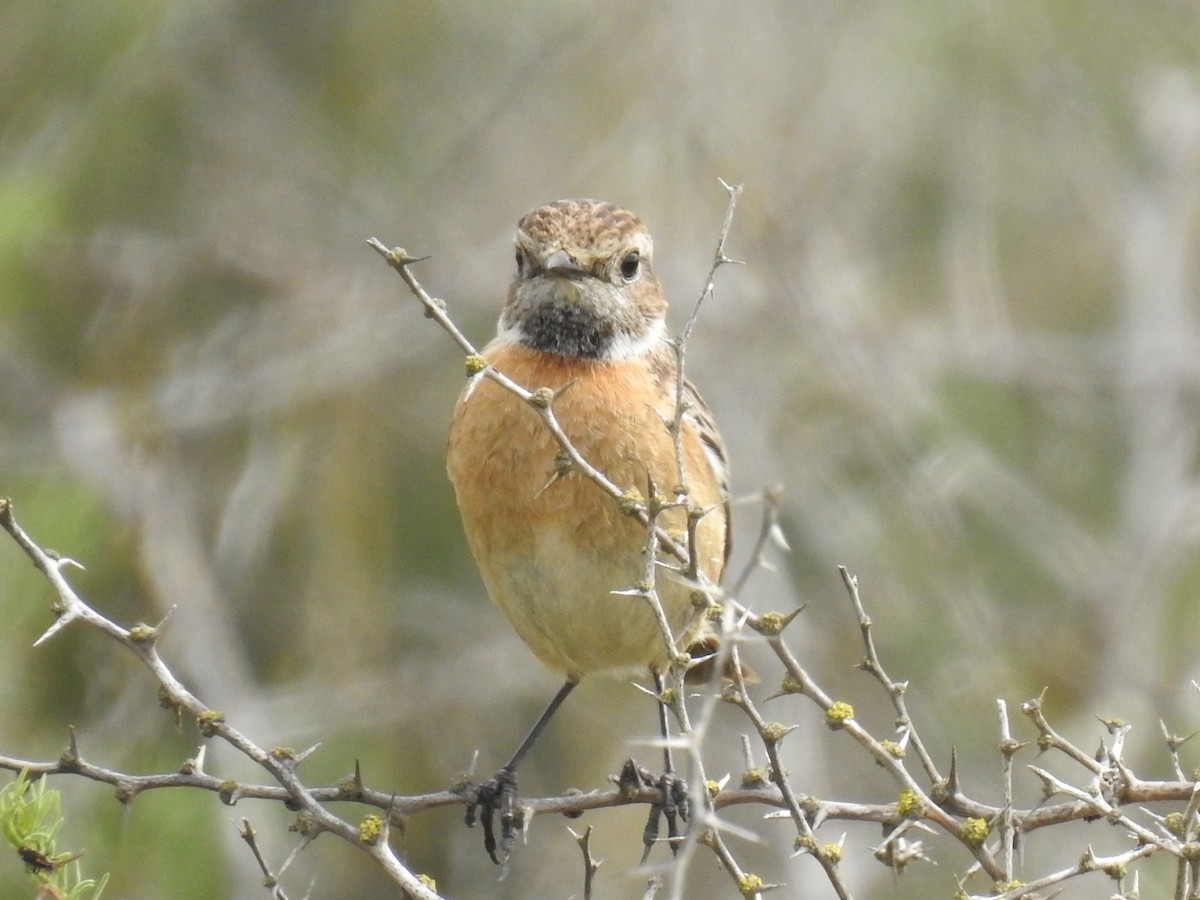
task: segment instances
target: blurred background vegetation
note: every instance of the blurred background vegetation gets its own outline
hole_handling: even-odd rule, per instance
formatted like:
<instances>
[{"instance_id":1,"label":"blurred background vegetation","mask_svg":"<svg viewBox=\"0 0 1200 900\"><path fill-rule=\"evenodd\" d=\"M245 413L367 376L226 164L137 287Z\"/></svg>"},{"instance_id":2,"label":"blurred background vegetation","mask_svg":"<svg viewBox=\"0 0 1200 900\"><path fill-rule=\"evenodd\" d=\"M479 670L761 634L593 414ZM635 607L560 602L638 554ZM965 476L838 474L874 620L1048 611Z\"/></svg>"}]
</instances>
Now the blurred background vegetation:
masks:
<instances>
[{"instance_id":1,"label":"blurred background vegetation","mask_svg":"<svg viewBox=\"0 0 1200 900\"><path fill-rule=\"evenodd\" d=\"M162 650L189 687L264 746L324 744L302 769L309 783L335 781L360 758L370 785L411 794L444 787L479 748L482 771L499 765L556 685L490 607L466 550L443 469L444 426L463 377L460 355L364 242L369 235L432 257L418 274L478 343L489 337L511 270L511 227L526 209L561 196L600 196L637 209L651 226L678 328L702 284L725 202L717 177L747 185L728 251L750 265L724 269L689 349L690 373L716 412L731 451L739 496L780 482L792 553L752 580L745 600L760 610L808 605L791 638L808 667L882 737L892 718L868 679L851 669L862 652L835 565L857 572L891 673L911 680L909 703L940 761L958 746L969 793L1000 801L994 698L1016 704L1048 686L1047 711L1063 732L1090 748L1100 737L1096 713L1136 722L1129 758L1143 777L1169 775L1157 720L1184 734L1200 722L1195 641L1200 571L1200 347L1195 265L1200 154L1200 7L1186 2L625 3L250 2L16 0L0 19L0 487L33 537L87 564L74 582L104 612L126 624L174 613ZM174 770L202 741L157 708L154 683L124 652L79 627L31 650L50 618L51 591L13 545L0 546L0 754L53 759L74 723L85 759L135 772ZM66 849L86 848L85 870L112 873L111 898L266 896L231 820L250 817L276 865L292 847L285 810L180 792L142 796L123 809L106 787L63 778ZM564 897L582 892L578 856L562 820L540 819L503 884L454 809L418 817L406 833L410 863L454 897ZM529 793L599 785L655 726L653 708L630 686L597 679L575 694L523 773ZM772 717L803 723L789 747L795 787L828 798L886 801L897 788L795 698L768 705ZM951 844L898 880L869 857L879 829L830 823L827 840L847 832L846 877L861 898L948 896L967 857ZM363 855L327 838L305 851L285 879L291 894L324 898L393 896ZM591 814L603 897L639 897L640 810ZM765 845L734 844L746 867L813 897L832 895L810 859L789 860L788 828L744 809L733 817L765 835ZM1027 876L1122 843L1105 824L1027 841ZM740 771L738 713L719 710L709 772ZM258 780L241 759L212 744L208 771ZM688 897L730 895L705 859ZM19 864L0 863L0 895L29 896ZM736 507L743 555L758 522L752 498ZM1142 891L1167 893L1169 864L1146 865ZM1033 805L1041 792L1026 778L1017 799ZM1063 896L1099 896L1095 880ZM760 656L767 694L777 672Z\"/></svg>"}]
</instances>

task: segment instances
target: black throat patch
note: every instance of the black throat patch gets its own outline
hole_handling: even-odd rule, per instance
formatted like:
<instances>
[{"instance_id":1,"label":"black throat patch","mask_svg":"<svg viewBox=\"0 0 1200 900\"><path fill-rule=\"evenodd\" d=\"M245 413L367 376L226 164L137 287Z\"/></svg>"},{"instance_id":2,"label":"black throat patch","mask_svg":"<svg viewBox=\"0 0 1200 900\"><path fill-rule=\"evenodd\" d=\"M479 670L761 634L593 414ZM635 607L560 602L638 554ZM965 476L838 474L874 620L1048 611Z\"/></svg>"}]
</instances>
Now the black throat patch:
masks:
<instances>
[{"instance_id":1,"label":"black throat patch","mask_svg":"<svg viewBox=\"0 0 1200 900\"><path fill-rule=\"evenodd\" d=\"M587 359L599 359L605 356L613 341L615 334L613 323L578 304L542 304L523 317L520 324L524 344L536 350Z\"/></svg>"}]
</instances>

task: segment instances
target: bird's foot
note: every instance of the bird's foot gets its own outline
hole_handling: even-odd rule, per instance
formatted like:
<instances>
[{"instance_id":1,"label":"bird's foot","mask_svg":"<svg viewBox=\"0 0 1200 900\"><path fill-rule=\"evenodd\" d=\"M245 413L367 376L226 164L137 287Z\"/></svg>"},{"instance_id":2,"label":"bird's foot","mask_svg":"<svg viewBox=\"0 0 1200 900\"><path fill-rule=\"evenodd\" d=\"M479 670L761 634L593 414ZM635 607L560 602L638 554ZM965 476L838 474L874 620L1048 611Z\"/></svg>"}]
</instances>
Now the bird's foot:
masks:
<instances>
[{"instance_id":1,"label":"bird's foot","mask_svg":"<svg viewBox=\"0 0 1200 900\"><path fill-rule=\"evenodd\" d=\"M482 823L485 849L495 864L507 863L520 822L516 808L517 786L515 772L505 767L491 778L481 784L471 786L466 793L467 804L465 822L468 827L474 827L477 820ZM495 814L499 811L500 837L497 843L494 825Z\"/></svg>"},{"instance_id":2,"label":"bird's foot","mask_svg":"<svg viewBox=\"0 0 1200 900\"><path fill-rule=\"evenodd\" d=\"M664 818L667 826L666 839L674 855L685 833L690 811L690 800L686 781L671 771L657 774L629 759L617 781L622 790L636 790L644 787L656 790L660 796L651 803L649 815L643 833L644 850L642 860L644 864L654 844L659 842Z\"/></svg>"}]
</instances>

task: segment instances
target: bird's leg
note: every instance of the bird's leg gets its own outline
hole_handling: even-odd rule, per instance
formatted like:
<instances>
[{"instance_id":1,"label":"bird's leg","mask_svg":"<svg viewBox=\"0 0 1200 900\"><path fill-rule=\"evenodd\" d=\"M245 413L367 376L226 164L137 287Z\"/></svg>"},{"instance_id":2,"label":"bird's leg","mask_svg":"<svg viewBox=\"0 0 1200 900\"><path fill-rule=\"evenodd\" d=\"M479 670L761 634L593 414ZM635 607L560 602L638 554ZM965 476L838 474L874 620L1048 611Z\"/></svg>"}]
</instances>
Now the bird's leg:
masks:
<instances>
[{"instance_id":1,"label":"bird's leg","mask_svg":"<svg viewBox=\"0 0 1200 900\"><path fill-rule=\"evenodd\" d=\"M559 690L525 737L511 758L496 775L481 784L472 786L467 793L466 825L473 827L477 820L477 809L483 828L485 849L495 864L502 864L497 852L497 842L494 829L494 815L499 809L500 821L499 851L506 862L515 839L517 822L514 807L517 794L516 769L560 705L576 685L576 681L568 680Z\"/></svg>"},{"instance_id":2,"label":"bird's leg","mask_svg":"<svg viewBox=\"0 0 1200 900\"><path fill-rule=\"evenodd\" d=\"M670 734L669 711L666 704L660 700L658 704L659 723L663 742L663 758L664 768L661 776L652 780L652 785L661 790L662 799L652 804L643 835L644 852L642 862L646 860L653 845L658 840L662 818L667 819L668 839L673 855L677 850L680 835L679 822L687 822L689 815L689 801L686 781L675 774L672 751L669 742ZM661 672L652 671L657 694L661 697L665 689L665 679Z\"/></svg>"}]
</instances>

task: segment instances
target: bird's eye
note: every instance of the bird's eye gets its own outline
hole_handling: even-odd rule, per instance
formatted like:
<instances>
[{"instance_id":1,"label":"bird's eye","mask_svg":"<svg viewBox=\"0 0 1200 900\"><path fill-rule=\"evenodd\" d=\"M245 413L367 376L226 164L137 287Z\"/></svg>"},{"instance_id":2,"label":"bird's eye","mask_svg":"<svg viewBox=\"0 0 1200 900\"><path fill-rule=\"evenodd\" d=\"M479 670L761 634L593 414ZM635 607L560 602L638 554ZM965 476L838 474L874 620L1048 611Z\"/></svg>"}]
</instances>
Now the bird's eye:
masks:
<instances>
[{"instance_id":1,"label":"bird's eye","mask_svg":"<svg viewBox=\"0 0 1200 900\"><path fill-rule=\"evenodd\" d=\"M620 264L620 271L623 278L627 281L633 280L638 274L640 262L640 254L636 251L632 251L623 258Z\"/></svg>"}]
</instances>

